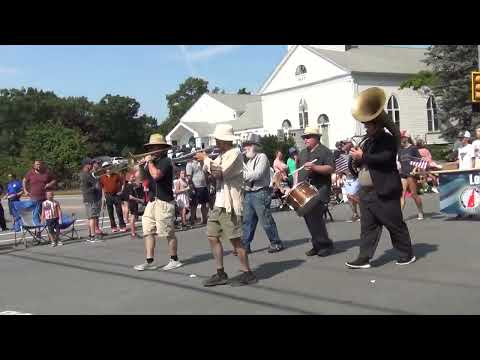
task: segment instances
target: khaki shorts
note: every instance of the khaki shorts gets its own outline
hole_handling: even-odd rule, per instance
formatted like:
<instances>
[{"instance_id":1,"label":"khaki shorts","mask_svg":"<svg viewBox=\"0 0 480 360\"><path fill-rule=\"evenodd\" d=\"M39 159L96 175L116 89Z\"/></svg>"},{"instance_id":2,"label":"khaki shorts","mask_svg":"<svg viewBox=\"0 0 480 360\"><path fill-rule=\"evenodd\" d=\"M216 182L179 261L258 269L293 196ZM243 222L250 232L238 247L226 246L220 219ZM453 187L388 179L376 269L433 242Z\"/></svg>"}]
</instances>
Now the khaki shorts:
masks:
<instances>
[{"instance_id":1,"label":"khaki shorts","mask_svg":"<svg viewBox=\"0 0 480 360\"><path fill-rule=\"evenodd\" d=\"M142 218L142 227L144 236L149 235L158 235L159 237L174 238L175 236L174 228L175 210L175 206L173 202L166 202L157 199L157 200L148 203L144 211Z\"/></svg>"},{"instance_id":2,"label":"khaki shorts","mask_svg":"<svg viewBox=\"0 0 480 360\"><path fill-rule=\"evenodd\" d=\"M207 235L210 237L215 237L219 238L222 237L226 239L233 239L242 237L242 217L236 215L232 210L232 214L228 214L224 208L214 207L209 216L207 224Z\"/></svg>"}]
</instances>

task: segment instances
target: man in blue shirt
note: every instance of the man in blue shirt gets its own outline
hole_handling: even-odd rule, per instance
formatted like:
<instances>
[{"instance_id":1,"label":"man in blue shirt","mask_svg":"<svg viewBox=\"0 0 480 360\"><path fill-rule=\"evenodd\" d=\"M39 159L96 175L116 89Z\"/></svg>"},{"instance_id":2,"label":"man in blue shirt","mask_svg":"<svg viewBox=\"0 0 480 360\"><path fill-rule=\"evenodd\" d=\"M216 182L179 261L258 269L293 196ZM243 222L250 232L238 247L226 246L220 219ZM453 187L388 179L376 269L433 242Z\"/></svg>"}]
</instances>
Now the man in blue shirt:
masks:
<instances>
[{"instance_id":1,"label":"man in blue shirt","mask_svg":"<svg viewBox=\"0 0 480 360\"><path fill-rule=\"evenodd\" d=\"M8 175L9 181L7 185L7 196L8 200L9 212L13 219L14 218L15 218L13 211L13 202L18 201L19 201L21 196L23 192L22 182L18 179L14 173Z\"/></svg>"}]
</instances>

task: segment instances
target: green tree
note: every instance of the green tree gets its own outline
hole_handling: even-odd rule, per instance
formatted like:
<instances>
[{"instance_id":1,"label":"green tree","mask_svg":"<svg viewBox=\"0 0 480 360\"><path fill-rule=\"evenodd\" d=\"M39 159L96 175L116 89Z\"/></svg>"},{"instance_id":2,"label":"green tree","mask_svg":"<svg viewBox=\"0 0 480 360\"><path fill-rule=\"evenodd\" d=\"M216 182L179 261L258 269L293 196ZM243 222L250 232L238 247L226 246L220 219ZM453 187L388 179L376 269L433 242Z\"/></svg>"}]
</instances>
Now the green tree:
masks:
<instances>
[{"instance_id":1,"label":"green tree","mask_svg":"<svg viewBox=\"0 0 480 360\"><path fill-rule=\"evenodd\" d=\"M438 116L441 127L443 137L448 140L453 140L461 130L471 129L472 124L472 109L470 97L470 73L478 67L478 52L477 45L433 45L428 48L424 62L428 65L431 70L430 72L421 72L411 79L401 85L407 87L415 89L420 89L427 94L432 93L435 97L439 109ZM479 122L477 118L473 123L474 126Z\"/></svg>"},{"instance_id":2,"label":"green tree","mask_svg":"<svg viewBox=\"0 0 480 360\"><path fill-rule=\"evenodd\" d=\"M277 150L281 150L284 155L286 161L288 153L288 149L295 146L295 142L294 142L293 138L288 138L287 140L279 139L278 136L272 135L267 135L260 138L260 144L262 148L264 153L266 154L272 164L275 158L275 154Z\"/></svg>"},{"instance_id":3,"label":"green tree","mask_svg":"<svg viewBox=\"0 0 480 360\"><path fill-rule=\"evenodd\" d=\"M76 176L79 170L81 159L86 156L86 149L83 138L78 130L66 128L57 122L47 121L32 126L26 132L22 142L23 145L22 150L21 165L28 168L35 159L42 159L61 182L63 180L67 186L72 184L76 180Z\"/></svg>"},{"instance_id":4,"label":"green tree","mask_svg":"<svg viewBox=\"0 0 480 360\"><path fill-rule=\"evenodd\" d=\"M251 92L249 92L245 89L247 88L240 88L237 93L238 94L242 94L251 95Z\"/></svg>"},{"instance_id":5,"label":"green tree","mask_svg":"<svg viewBox=\"0 0 480 360\"><path fill-rule=\"evenodd\" d=\"M193 105L203 94L208 92L208 81L199 78L189 77L183 82L175 92L166 96L169 112L168 118L159 125L159 132L166 136L178 123L180 119Z\"/></svg>"}]
</instances>

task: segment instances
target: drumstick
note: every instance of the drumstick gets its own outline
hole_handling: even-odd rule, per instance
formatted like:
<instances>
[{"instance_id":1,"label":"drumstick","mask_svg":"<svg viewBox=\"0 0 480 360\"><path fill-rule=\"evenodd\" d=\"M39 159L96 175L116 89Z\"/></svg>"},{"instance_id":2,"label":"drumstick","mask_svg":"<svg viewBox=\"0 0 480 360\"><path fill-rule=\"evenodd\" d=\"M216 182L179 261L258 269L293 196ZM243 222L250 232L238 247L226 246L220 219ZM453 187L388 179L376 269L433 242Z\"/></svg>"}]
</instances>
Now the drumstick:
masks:
<instances>
[{"instance_id":1,"label":"drumstick","mask_svg":"<svg viewBox=\"0 0 480 360\"><path fill-rule=\"evenodd\" d=\"M304 168L306 166L304 165L302 166L301 167L297 169L293 172L290 174L288 175L293 175ZM317 159L313 159L315 160L311 161L311 163L314 163L319 160Z\"/></svg>"}]
</instances>

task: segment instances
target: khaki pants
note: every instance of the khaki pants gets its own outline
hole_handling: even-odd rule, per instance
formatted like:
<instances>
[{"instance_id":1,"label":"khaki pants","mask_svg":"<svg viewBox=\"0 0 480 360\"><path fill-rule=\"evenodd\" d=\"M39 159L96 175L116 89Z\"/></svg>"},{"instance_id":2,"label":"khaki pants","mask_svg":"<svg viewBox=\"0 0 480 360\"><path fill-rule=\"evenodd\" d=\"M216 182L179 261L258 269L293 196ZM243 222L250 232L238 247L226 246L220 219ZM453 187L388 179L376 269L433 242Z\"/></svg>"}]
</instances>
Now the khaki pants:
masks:
<instances>
[{"instance_id":1,"label":"khaki pants","mask_svg":"<svg viewBox=\"0 0 480 360\"><path fill-rule=\"evenodd\" d=\"M167 202L156 199L156 200L147 204L142 218L143 236L152 235L157 235L160 237L165 237L169 239L175 238L174 226L175 212L175 206L173 202Z\"/></svg>"}]
</instances>

